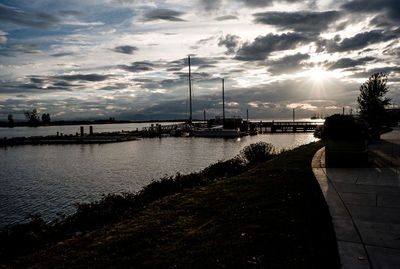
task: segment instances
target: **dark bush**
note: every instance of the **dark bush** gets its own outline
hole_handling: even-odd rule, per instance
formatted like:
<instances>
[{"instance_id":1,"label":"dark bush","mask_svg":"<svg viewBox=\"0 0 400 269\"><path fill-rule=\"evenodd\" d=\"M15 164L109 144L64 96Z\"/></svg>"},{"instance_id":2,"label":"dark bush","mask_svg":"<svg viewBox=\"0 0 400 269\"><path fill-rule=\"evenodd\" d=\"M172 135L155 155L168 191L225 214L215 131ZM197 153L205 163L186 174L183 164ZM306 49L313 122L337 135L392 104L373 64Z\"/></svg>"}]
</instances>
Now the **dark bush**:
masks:
<instances>
[{"instance_id":1,"label":"dark bush","mask_svg":"<svg viewBox=\"0 0 400 269\"><path fill-rule=\"evenodd\" d=\"M259 143L252 144L246 147L240 152L240 156L243 160L249 164L255 164L263 162L269 159L270 159L276 155L276 153L275 149L273 145L265 142L257 142Z\"/></svg>"},{"instance_id":2,"label":"dark bush","mask_svg":"<svg viewBox=\"0 0 400 269\"><path fill-rule=\"evenodd\" d=\"M336 114L326 118L323 126L317 128L314 133L314 136L322 139L323 140L329 139L336 140L346 140L363 139L367 138L366 126L364 122L360 120L356 119L353 116Z\"/></svg>"}]
</instances>

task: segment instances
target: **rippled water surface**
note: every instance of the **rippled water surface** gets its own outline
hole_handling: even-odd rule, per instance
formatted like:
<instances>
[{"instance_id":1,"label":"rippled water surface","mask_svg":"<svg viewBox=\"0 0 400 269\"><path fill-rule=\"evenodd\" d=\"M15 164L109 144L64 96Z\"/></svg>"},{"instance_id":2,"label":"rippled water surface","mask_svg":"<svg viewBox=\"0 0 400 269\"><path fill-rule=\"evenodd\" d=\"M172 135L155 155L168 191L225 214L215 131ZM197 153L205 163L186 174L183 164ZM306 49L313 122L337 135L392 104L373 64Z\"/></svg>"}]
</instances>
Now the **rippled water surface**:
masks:
<instances>
[{"instance_id":1,"label":"rippled water surface","mask_svg":"<svg viewBox=\"0 0 400 269\"><path fill-rule=\"evenodd\" d=\"M148 138L135 141L109 144L93 145L59 145L19 146L4 148L0 148L0 226L12 223L24 222L28 213L39 213L47 220L53 219L57 212L69 214L74 212L74 204L80 202L86 202L100 199L103 194L111 193L134 192L139 190L153 179L157 179L165 175L173 175L179 172L183 174L200 170L217 161L231 158L238 154L241 149L250 144L260 141L265 141L271 143L278 149L291 148L314 141L313 135L309 133L299 133L297 134L267 134L237 139L195 138L178 138L172 137L160 138ZM128 130L127 126L113 126L117 130ZM136 125L130 128L137 129Z\"/></svg>"}]
</instances>

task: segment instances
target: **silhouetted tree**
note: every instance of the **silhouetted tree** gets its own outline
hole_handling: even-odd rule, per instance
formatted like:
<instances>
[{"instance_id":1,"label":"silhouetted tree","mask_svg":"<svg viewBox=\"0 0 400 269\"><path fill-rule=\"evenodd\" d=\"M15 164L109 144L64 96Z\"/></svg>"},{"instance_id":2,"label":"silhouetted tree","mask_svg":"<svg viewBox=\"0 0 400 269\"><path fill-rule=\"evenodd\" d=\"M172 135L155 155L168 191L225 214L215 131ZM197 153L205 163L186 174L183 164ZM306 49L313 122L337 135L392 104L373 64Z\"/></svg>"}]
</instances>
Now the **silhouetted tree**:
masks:
<instances>
[{"instance_id":1,"label":"silhouetted tree","mask_svg":"<svg viewBox=\"0 0 400 269\"><path fill-rule=\"evenodd\" d=\"M384 96L388 93L389 89L387 86L387 75L383 73L376 73L371 75L367 81L360 86L360 94L357 100L360 108L360 117L365 120L368 124L371 130L371 136L375 139L379 139L381 128L382 130L382 122L384 118L385 114L385 106L390 104L390 99Z\"/></svg>"},{"instance_id":2,"label":"silhouetted tree","mask_svg":"<svg viewBox=\"0 0 400 269\"><path fill-rule=\"evenodd\" d=\"M48 112L47 114L45 113L43 114L42 115L42 122L45 123L50 123L51 119L50 120L50 115Z\"/></svg>"},{"instance_id":3,"label":"silhouetted tree","mask_svg":"<svg viewBox=\"0 0 400 269\"><path fill-rule=\"evenodd\" d=\"M8 123L9 127L14 127L14 121L13 116L14 115L10 114L8 116Z\"/></svg>"},{"instance_id":4,"label":"silhouetted tree","mask_svg":"<svg viewBox=\"0 0 400 269\"><path fill-rule=\"evenodd\" d=\"M39 115L37 111L37 109L32 109L32 111L23 112L28 122L31 126L38 126L40 124L40 120Z\"/></svg>"}]
</instances>

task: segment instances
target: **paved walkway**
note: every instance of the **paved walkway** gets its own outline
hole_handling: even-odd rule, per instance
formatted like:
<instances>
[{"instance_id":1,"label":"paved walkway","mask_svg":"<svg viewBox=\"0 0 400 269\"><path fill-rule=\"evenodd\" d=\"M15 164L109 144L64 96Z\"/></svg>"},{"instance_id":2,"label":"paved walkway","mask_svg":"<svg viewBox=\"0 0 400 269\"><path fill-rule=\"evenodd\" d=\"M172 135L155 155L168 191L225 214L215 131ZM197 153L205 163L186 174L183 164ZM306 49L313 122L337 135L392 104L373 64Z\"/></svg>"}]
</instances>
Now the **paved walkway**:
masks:
<instances>
[{"instance_id":1,"label":"paved walkway","mask_svg":"<svg viewBox=\"0 0 400 269\"><path fill-rule=\"evenodd\" d=\"M324 148L318 151L313 158L312 167L328 205L331 215L337 239L342 268L370 268L374 269L389 268L400 268L400 128L382 136L382 141L369 147L369 159L373 164L373 168L325 168L324 161Z\"/></svg>"}]
</instances>

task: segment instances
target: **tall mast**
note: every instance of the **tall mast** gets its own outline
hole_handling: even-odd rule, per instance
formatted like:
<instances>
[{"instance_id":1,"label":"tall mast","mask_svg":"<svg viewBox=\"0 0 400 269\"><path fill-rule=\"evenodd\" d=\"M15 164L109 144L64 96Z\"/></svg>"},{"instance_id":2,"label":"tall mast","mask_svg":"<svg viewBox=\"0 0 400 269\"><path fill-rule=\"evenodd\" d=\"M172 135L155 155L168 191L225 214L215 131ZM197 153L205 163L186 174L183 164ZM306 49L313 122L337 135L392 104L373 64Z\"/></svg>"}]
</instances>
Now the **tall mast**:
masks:
<instances>
[{"instance_id":1,"label":"tall mast","mask_svg":"<svg viewBox=\"0 0 400 269\"><path fill-rule=\"evenodd\" d=\"M295 122L295 108L293 108L293 122Z\"/></svg>"},{"instance_id":2,"label":"tall mast","mask_svg":"<svg viewBox=\"0 0 400 269\"><path fill-rule=\"evenodd\" d=\"M223 125L225 125L225 111L224 96L224 79L222 79L222 96L223 112Z\"/></svg>"},{"instance_id":3,"label":"tall mast","mask_svg":"<svg viewBox=\"0 0 400 269\"><path fill-rule=\"evenodd\" d=\"M190 102L190 111L189 122L191 125L192 121L192 90L191 75L191 71L190 58L190 54L188 57L189 74L189 94L190 98L189 96Z\"/></svg>"}]
</instances>

